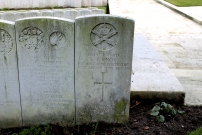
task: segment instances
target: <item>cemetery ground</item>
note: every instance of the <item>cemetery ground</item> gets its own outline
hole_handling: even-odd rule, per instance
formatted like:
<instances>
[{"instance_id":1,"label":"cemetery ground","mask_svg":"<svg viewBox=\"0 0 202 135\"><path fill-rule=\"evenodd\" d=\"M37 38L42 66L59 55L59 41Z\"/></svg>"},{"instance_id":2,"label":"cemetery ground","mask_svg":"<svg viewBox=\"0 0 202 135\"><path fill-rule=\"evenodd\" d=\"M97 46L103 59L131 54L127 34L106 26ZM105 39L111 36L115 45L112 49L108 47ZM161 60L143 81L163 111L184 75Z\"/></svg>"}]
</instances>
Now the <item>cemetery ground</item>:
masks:
<instances>
[{"instance_id":1,"label":"cemetery ground","mask_svg":"<svg viewBox=\"0 0 202 135\"><path fill-rule=\"evenodd\" d=\"M132 100L130 107L130 112L129 123L124 125L118 124L112 124L100 122L96 123L91 123L83 125L71 127L64 127L58 124L52 125L52 124L44 126L40 126L23 128L0 129L0 135L57 135L187 135L191 132L202 126L202 107L196 106L185 106L181 104L170 103L175 109L176 111L181 110L185 112L184 114L176 113L176 115L172 117L166 117L165 122L158 122L155 117L150 115L150 112L157 102L158 101L149 101L145 100L141 101Z\"/></svg>"}]
</instances>

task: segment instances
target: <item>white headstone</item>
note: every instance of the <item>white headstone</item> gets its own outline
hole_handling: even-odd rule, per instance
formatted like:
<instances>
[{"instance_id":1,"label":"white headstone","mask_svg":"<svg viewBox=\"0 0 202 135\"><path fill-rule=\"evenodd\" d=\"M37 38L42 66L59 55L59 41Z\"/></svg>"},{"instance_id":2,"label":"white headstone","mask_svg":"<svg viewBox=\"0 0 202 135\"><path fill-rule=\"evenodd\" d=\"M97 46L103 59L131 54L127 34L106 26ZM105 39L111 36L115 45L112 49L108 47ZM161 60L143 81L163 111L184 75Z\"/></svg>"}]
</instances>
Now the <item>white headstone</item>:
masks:
<instances>
[{"instance_id":1,"label":"white headstone","mask_svg":"<svg viewBox=\"0 0 202 135\"><path fill-rule=\"evenodd\" d=\"M65 7L69 6L68 0L58 0L58 6L61 7Z\"/></svg>"},{"instance_id":2,"label":"white headstone","mask_svg":"<svg viewBox=\"0 0 202 135\"><path fill-rule=\"evenodd\" d=\"M102 1L102 6L107 6L107 0L102 0L103 2Z\"/></svg>"},{"instance_id":3,"label":"white headstone","mask_svg":"<svg viewBox=\"0 0 202 135\"><path fill-rule=\"evenodd\" d=\"M74 21L67 20L50 17L40 17L36 18L29 18L23 19L16 21L16 41L18 46L19 74L21 92L22 114L23 118L24 126L28 126L42 124L53 123L74 124L75 109L74 98Z\"/></svg>"},{"instance_id":4,"label":"white headstone","mask_svg":"<svg viewBox=\"0 0 202 135\"><path fill-rule=\"evenodd\" d=\"M70 0L70 7L81 7L81 0Z\"/></svg>"},{"instance_id":5,"label":"white headstone","mask_svg":"<svg viewBox=\"0 0 202 135\"><path fill-rule=\"evenodd\" d=\"M14 12L5 12L3 15L4 20L11 21L15 21L16 19L16 13Z\"/></svg>"},{"instance_id":6,"label":"white headstone","mask_svg":"<svg viewBox=\"0 0 202 135\"><path fill-rule=\"evenodd\" d=\"M16 12L16 20L19 19L26 18L27 17L27 13L29 12L23 11L25 12L20 11L22 12Z\"/></svg>"},{"instance_id":7,"label":"white headstone","mask_svg":"<svg viewBox=\"0 0 202 135\"><path fill-rule=\"evenodd\" d=\"M42 16L40 11L38 10L31 10L27 13L27 17L33 17Z\"/></svg>"},{"instance_id":8,"label":"white headstone","mask_svg":"<svg viewBox=\"0 0 202 135\"><path fill-rule=\"evenodd\" d=\"M87 9L83 10L78 10L78 16L82 16L91 15L92 13L92 11L90 10L85 10Z\"/></svg>"},{"instance_id":9,"label":"white headstone","mask_svg":"<svg viewBox=\"0 0 202 135\"><path fill-rule=\"evenodd\" d=\"M20 7L23 8L32 8L32 0L21 0L17 2L20 3ZM19 5L19 4L18 3L18 5Z\"/></svg>"},{"instance_id":10,"label":"white headstone","mask_svg":"<svg viewBox=\"0 0 202 135\"><path fill-rule=\"evenodd\" d=\"M102 1L104 0L91 0L91 6L102 6Z\"/></svg>"},{"instance_id":11,"label":"white headstone","mask_svg":"<svg viewBox=\"0 0 202 135\"><path fill-rule=\"evenodd\" d=\"M74 20L78 15L78 11L76 10L65 10L64 13L64 18L69 19L70 19Z\"/></svg>"},{"instance_id":12,"label":"white headstone","mask_svg":"<svg viewBox=\"0 0 202 135\"><path fill-rule=\"evenodd\" d=\"M104 14L104 10L100 9L92 9L92 14Z\"/></svg>"},{"instance_id":13,"label":"white headstone","mask_svg":"<svg viewBox=\"0 0 202 135\"><path fill-rule=\"evenodd\" d=\"M4 12L0 12L0 19L3 20L4 14Z\"/></svg>"},{"instance_id":14,"label":"white headstone","mask_svg":"<svg viewBox=\"0 0 202 135\"><path fill-rule=\"evenodd\" d=\"M47 7L46 4L46 0L40 0L39 3L39 7Z\"/></svg>"},{"instance_id":15,"label":"white headstone","mask_svg":"<svg viewBox=\"0 0 202 135\"><path fill-rule=\"evenodd\" d=\"M84 6L91 6L91 0L81 0L81 5Z\"/></svg>"},{"instance_id":16,"label":"white headstone","mask_svg":"<svg viewBox=\"0 0 202 135\"><path fill-rule=\"evenodd\" d=\"M42 17L43 16L53 16L53 12L50 10L41 10Z\"/></svg>"},{"instance_id":17,"label":"white headstone","mask_svg":"<svg viewBox=\"0 0 202 135\"><path fill-rule=\"evenodd\" d=\"M134 27L134 21L129 19L115 16L105 15L98 15L96 16L80 17L76 18L75 23L75 85L76 113L76 124L80 124L84 123L100 121L111 122L124 123L128 122L129 114L130 91L131 77L132 63L133 49Z\"/></svg>"},{"instance_id":18,"label":"white headstone","mask_svg":"<svg viewBox=\"0 0 202 135\"><path fill-rule=\"evenodd\" d=\"M39 6L39 0L32 0L32 8L40 7ZM42 0L40 0L40 1L41 1Z\"/></svg>"},{"instance_id":19,"label":"white headstone","mask_svg":"<svg viewBox=\"0 0 202 135\"><path fill-rule=\"evenodd\" d=\"M0 69L0 76L1 74L0 81L0 127L3 128L14 127L18 127L22 126L21 112L20 101L19 87L18 74L17 61L16 50L15 35L15 31L14 24L15 23L6 21L0 20Z\"/></svg>"},{"instance_id":20,"label":"white headstone","mask_svg":"<svg viewBox=\"0 0 202 135\"><path fill-rule=\"evenodd\" d=\"M53 16L56 17L64 18L64 10L60 9L56 10L53 10Z\"/></svg>"}]
</instances>

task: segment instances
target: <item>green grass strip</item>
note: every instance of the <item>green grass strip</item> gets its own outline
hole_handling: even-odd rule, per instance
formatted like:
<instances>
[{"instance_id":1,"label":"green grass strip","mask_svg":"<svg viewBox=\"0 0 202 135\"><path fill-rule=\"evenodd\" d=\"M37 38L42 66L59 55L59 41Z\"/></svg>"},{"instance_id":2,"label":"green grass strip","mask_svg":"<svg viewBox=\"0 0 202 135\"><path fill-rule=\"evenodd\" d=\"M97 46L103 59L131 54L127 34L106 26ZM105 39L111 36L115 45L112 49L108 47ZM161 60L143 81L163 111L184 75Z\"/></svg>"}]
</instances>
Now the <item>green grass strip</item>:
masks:
<instances>
[{"instance_id":1,"label":"green grass strip","mask_svg":"<svg viewBox=\"0 0 202 135\"><path fill-rule=\"evenodd\" d=\"M198 128L197 130L193 131L187 135L202 135L202 127Z\"/></svg>"},{"instance_id":2,"label":"green grass strip","mask_svg":"<svg viewBox=\"0 0 202 135\"><path fill-rule=\"evenodd\" d=\"M183 7L196 6L202 6L202 0L164 0L166 1L177 6Z\"/></svg>"}]
</instances>

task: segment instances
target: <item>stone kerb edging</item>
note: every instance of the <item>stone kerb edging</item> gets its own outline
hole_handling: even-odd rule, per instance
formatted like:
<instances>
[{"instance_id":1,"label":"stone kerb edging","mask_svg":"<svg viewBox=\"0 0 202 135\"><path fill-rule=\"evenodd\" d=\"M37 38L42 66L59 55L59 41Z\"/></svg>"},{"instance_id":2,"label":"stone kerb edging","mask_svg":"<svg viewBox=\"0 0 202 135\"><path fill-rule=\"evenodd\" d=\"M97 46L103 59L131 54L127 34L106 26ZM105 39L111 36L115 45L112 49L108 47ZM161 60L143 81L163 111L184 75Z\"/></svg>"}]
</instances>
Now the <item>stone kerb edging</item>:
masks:
<instances>
[{"instance_id":1,"label":"stone kerb edging","mask_svg":"<svg viewBox=\"0 0 202 135\"><path fill-rule=\"evenodd\" d=\"M0 20L0 76L0 128L27 126L32 126L41 124L56 123L72 126L92 122L104 121L111 123L127 123L129 116L130 90L132 66L134 30L134 21L131 19L109 15L92 15L87 16L77 17L75 20L63 19L56 17L34 17L19 19L15 22ZM49 15L51 11L45 11L44 14Z\"/></svg>"},{"instance_id":2,"label":"stone kerb edging","mask_svg":"<svg viewBox=\"0 0 202 135\"><path fill-rule=\"evenodd\" d=\"M46 10L48 9L40 10L28 10L10 11L1 11L0 14L0 19L10 21L17 21L15 20L20 19L30 17L36 17L47 16L58 17L68 19L72 19L73 21L76 17L88 15L104 14L104 10L93 7L88 7L90 8L77 8L73 9L73 8L60 9Z\"/></svg>"},{"instance_id":3,"label":"stone kerb edging","mask_svg":"<svg viewBox=\"0 0 202 135\"><path fill-rule=\"evenodd\" d=\"M178 7L163 0L154 0L157 2L175 11L192 20L196 22L197 22L197 23L202 25L202 18L199 17L191 14L183 11L184 10L179 9Z\"/></svg>"}]
</instances>

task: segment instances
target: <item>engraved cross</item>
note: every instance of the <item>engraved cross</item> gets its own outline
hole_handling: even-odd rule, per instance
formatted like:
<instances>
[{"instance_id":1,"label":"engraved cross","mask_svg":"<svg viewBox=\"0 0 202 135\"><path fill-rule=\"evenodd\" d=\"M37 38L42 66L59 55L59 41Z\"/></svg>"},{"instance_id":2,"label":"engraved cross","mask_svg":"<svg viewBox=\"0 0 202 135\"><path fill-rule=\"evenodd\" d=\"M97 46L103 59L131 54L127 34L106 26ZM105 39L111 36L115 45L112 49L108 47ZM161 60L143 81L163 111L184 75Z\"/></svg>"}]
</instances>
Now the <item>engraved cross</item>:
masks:
<instances>
[{"instance_id":1,"label":"engraved cross","mask_svg":"<svg viewBox=\"0 0 202 135\"><path fill-rule=\"evenodd\" d=\"M103 99L104 95L105 87L104 89L105 84L112 84L112 82L105 82L104 79L105 71L102 71L102 81L100 82L94 82L94 84L101 84L102 88L102 97L101 101L103 101L104 97Z\"/></svg>"}]
</instances>

